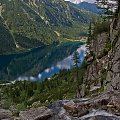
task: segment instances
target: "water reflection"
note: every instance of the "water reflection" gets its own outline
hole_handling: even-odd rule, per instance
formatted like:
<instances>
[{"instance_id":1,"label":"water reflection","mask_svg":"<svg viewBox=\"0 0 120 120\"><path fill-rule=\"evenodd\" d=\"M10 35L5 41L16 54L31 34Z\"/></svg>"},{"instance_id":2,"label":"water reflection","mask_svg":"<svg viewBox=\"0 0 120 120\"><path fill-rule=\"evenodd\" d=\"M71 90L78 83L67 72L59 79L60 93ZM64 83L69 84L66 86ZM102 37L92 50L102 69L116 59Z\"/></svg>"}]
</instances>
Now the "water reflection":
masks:
<instances>
[{"instance_id":1,"label":"water reflection","mask_svg":"<svg viewBox=\"0 0 120 120\"><path fill-rule=\"evenodd\" d=\"M51 67L46 69L41 73L38 75L38 79L40 80L44 80L45 78L49 78L55 74L55 73L59 73L59 71L65 69L69 69L73 68L74 65L73 60L73 54L69 56L61 61L57 62L57 64ZM87 45L83 45L81 46L77 49L77 50L79 54L80 62L81 64L84 59L86 50L86 48L85 46Z\"/></svg>"},{"instance_id":2,"label":"water reflection","mask_svg":"<svg viewBox=\"0 0 120 120\"><path fill-rule=\"evenodd\" d=\"M23 76L18 78L18 80L30 80L34 81L37 80L42 81L47 78L49 78L55 74L59 73L59 71L65 69L69 69L73 68L74 65L73 60L73 54L67 57L61 61L59 61L49 68L45 69L43 72L39 73L37 77L30 76L30 77ZM77 50L79 54L80 62L81 64L84 59L86 51L86 45L81 45Z\"/></svg>"},{"instance_id":3,"label":"water reflection","mask_svg":"<svg viewBox=\"0 0 120 120\"><path fill-rule=\"evenodd\" d=\"M61 61L59 61L54 65L51 67L44 70L43 72L39 73L37 77L29 76L31 77L23 76L20 77L16 80L29 80L36 81L37 80L42 81L46 79L47 78L49 78L55 74L59 73L59 71L65 69L69 69L73 68L74 65L73 60L73 54L67 57ZM79 54L80 61L80 65L84 59L86 51L86 45L81 45L77 50Z\"/></svg>"}]
</instances>

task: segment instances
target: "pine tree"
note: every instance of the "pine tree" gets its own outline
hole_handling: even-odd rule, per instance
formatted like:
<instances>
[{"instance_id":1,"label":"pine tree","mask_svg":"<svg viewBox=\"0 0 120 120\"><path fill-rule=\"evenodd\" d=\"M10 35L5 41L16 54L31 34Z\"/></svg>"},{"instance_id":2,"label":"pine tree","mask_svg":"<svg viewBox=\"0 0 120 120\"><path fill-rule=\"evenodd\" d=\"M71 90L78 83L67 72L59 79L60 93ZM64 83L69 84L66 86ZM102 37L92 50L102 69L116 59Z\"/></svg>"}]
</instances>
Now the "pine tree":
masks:
<instances>
[{"instance_id":1,"label":"pine tree","mask_svg":"<svg viewBox=\"0 0 120 120\"><path fill-rule=\"evenodd\" d=\"M90 21L88 32L88 38L87 43L90 44L92 39L92 23Z\"/></svg>"},{"instance_id":2,"label":"pine tree","mask_svg":"<svg viewBox=\"0 0 120 120\"><path fill-rule=\"evenodd\" d=\"M78 51L75 51L73 55L74 67L78 69L80 61L79 56L79 55Z\"/></svg>"},{"instance_id":3,"label":"pine tree","mask_svg":"<svg viewBox=\"0 0 120 120\"><path fill-rule=\"evenodd\" d=\"M74 80L76 87L76 97L79 98L81 97L81 92L80 94L81 86L80 88L79 81L78 72L80 61L79 54L76 50L73 55L74 66L75 68L74 76Z\"/></svg>"},{"instance_id":4,"label":"pine tree","mask_svg":"<svg viewBox=\"0 0 120 120\"><path fill-rule=\"evenodd\" d=\"M75 71L74 76L74 82L77 82L78 80L78 70L80 61L79 56L79 54L76 50L73 55L73 59Z\"/></svg>"}]
</instances>

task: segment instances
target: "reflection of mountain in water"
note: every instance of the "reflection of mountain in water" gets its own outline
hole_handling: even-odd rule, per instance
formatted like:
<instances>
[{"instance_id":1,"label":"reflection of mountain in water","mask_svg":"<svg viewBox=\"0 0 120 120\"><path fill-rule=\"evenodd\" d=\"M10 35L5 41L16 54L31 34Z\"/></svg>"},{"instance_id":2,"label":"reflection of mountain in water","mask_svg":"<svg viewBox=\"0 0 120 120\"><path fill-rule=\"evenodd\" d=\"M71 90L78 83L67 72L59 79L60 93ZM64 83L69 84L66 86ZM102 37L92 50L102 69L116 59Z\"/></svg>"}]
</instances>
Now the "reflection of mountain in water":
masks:
<instances>
[{"instance_id":1,"label":"reflection of mountain in water","mask_svg":"<svg viewBox=\"0 0 120 120\"><path fill-rule=\"evenodd\" d=\"M30 78L32 80L34 80L34 77L38 76L38 74L44 72L45 69L50 67L56 65L57 62L62 60L73 53L80 45L83 45L83 43L77 42L64 42L66 43L56 44L57 43L50 45L45 46L38 48L36 48L26 52L10 55L0 55L0 80L13 80L19 77L20 76L35 76ZM28 79L28 77L22 77L22 79Z\"/></svg>"},{"instance_id":2,"label":"reflection of mountain in water","mask_svg":"<svg viewBox=\"0 0 120 120\"><path fill-rule=\"evenodd\" d=\"M58 62L54 65L51 67L46 68L48 69L42 70L44 71L40 73L39 72L38 77L34 77L30 76L31 77L23 76L19 77L18 80L44 80L45 78L49 78L55 74L55 73L59 73L60 70L65 69L71 69L72 68L74 64L72 58L73 54L64 59ZM80 56L80 61L82 62L84 58L86 49L85 45L81 45L83 46L80 46L77 50Z\"/></svg>"},{"instance_id":3,"label":"reflection of mountain in water","mask_svg":"<svg viewBox=\"0 0 120 120\"><path fill-rule=\"evenodd\" d=\"M41 73L39 73L38 78L40 80L44 80L45 78L49 78L50 77L56 73L58 73L60 70L65 69L71 69L72 68L74 64L72 59L73 55L73 54L69 56L61 61L57 62L57 64L51 67L46 69ZM86 50L85 45L81 45L83 46L80 46L77 50L80 56L80 61L82 62L84 60L85 52ZM32 76L31 79L32 80L34 80Z\"/></svg>"}]
</instances>

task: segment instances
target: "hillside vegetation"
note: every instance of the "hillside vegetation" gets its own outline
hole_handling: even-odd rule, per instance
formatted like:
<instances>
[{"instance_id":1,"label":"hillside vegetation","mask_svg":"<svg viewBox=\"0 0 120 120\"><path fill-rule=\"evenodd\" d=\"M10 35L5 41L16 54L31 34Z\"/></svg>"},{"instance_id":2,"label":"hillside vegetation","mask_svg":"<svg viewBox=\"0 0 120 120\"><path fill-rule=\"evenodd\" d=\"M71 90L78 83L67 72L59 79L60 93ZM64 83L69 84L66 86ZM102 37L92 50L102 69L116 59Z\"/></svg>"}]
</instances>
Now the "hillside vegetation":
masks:
<instances>
[{"instance_id":1,"label":"hillside vegetation","mask_svg":"<svg viewBox=\"0 0 120 120\"><path fill-rule=\"evenodd\" d=\"M93 13L83 10L78 9L73 6L68 4L63 0L55 0L57 1L49 0L43 0L39 1L35 0L9 0L11 1L5 0L1 0L0 3L2 21L1 24L5 24L7 28L7 32L8 32L6 35L7 41L12 40L13 42L16 46L6 45L4 47L4 52L0 50L0 54L7 54L14 51L14 52L33 48L38 47L44 44L50 44L57 41L63 41L65 37L66 38L78 38L82 36L86 36L87 30L87 29L89 22L97 17L97 15ZM6 39L1 39L0 44L3 44L3 41L6 41ZM9 32L12 36L12 39L9 38ZM1 33L0 36L3 36L1 35L5 33ZM9 48L9 53L7 49L7 48Z\"/></svg>"},{"instance_id":2,"label":"hillside vegetation","mask_svg":"<svg viewBox=\"0 0 120 120\"><path fill-rule=\"evenodd\" d=\"M11 33L5 24L5 23L1 17L0 18L0 54L5 53L7 52L8 54L11 50L11 52L15 51L16 47L13 37L11 34Z\"/></svg>"}]
</instances>

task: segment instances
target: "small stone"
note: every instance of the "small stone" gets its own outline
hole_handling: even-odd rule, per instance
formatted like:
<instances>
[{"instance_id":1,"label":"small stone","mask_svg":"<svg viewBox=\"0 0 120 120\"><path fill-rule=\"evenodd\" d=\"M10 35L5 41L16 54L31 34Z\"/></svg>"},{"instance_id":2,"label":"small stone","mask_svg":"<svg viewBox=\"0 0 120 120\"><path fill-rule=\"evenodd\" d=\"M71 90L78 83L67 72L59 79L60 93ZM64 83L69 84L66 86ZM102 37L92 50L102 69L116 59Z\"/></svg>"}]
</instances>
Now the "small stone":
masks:
<instances>
[{"instance_id":1,"label":"small stone","mask_svg":"<svg viewBox=\"0 0 120 120\"><path fill-rule=\"evenodd\" d=\"M20 112L19 117L20 115L20 120L46 120L52 116L53 114L52 110L45 107L40 107L38 108L32 108L26 111L24 111Z\"/></svg>"},{"instance_id":2,"label":"small stone","mask_svg":"<svg viewBox=\"0 0 120 120\"><path fill-rule=\"evenodd\" d=\"M9 119L10 120L12 118L12 114L11 111L3 109L0 109L0 120L3 119Z\"/></svg>"},{"instance_id":3,"label":"small stone","mask_svg":"<svg viewBox=\"0 0 120 120\"><path fill-rule=\"evenodd\" d=\"M76 104L72 101L65 103L63 107L64 107L65 110L71 114L77 114L78 112Z\"/></svg>"}]
</instances>

